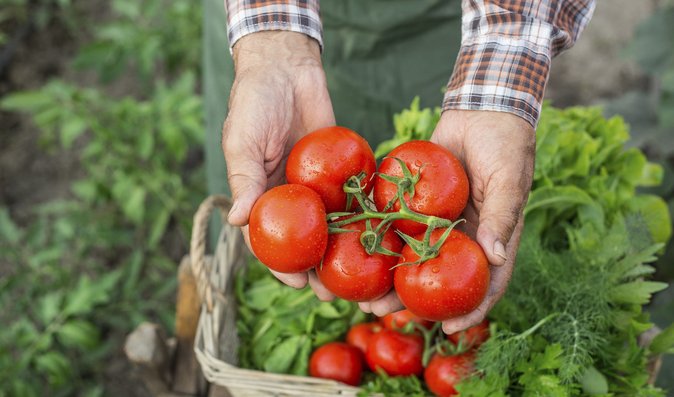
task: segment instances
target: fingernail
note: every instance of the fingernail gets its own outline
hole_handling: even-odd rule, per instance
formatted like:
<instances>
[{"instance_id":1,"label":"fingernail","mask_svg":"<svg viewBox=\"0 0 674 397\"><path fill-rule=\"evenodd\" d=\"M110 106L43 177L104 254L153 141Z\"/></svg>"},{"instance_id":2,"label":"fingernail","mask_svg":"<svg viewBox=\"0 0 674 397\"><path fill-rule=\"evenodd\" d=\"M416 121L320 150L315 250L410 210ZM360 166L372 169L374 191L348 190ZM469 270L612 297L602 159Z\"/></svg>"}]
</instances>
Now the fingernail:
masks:
<instances>
[{"instance_id":1,"label":"fingernail","mask_svg":"<svg viewBox=\"0 0 674 397\"><path fill-rule=\"evenodd\" d=\"M230 210L227 217L229 221L234 215L235 215L238 209L239 205L238 201L235 201L230 209Z\"/></svg>"},{"instance_id":2,"label":"fingernail","mask_svg":"<svg viewBox=\"0 0 674 397\"><path fill-rule=\"evenodd\" d=\"M452 334L456 332L457 332L456 327L448 326L443 325L442 328L444 333L448 335Z\"/></svg>"},{"instance_id":3,"label":"fingernail","mask_svg":"<svg viewBox=\"0 0 674 397\"><path fill-rule=\"evenodd\" d=\"M503 259L504 263L507 259L504 244L497 240L494 244L494 254L499 257Z\"/></svg>"},{"instance_id":4,"label":"fingernail","mask_svg":"<svg viewBox=\"0 0 674 397\"><path fill-rule=\"evenodd\" d=\"M379 317L382 317L388 314L387 308L380 304L373 303L372 305L371 303L371 312L375 315Z\"/></svg>"}]
</instances>

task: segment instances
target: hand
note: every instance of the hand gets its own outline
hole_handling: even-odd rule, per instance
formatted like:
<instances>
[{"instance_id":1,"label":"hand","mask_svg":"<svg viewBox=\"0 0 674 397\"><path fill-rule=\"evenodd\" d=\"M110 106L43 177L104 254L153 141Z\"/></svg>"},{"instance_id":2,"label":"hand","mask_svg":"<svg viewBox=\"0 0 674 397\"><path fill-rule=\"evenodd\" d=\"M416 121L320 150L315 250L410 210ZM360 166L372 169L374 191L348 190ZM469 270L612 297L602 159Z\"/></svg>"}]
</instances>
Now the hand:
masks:
<instances>
[{"instance_id":1,"label":"hand","mask_svg":"<svg viewBox=\"0 0 674 397\"><path fill-rule=\"evenodd\" d=\"M476 310L463 316L443 322L443 332L450 334L480 323L505 292L512 273L523 225L523 211L532 183L535 154L535 131L526 121L512 114L499 112L451 110L443 113L431 140L451 150L465 165L471 186L470 199L463 215L467 221L462 228L482 246L491 265L491 282L486 298ZM393 291L380 300L359 304L364 312L372 312L380 316L403 308Z\"/></svg>"},{"instance_id":2,"label":"hand","mask_svg":"<svg viewBox=\"0 0 674 397\"><path fill-rule=\"evenodd\" d=\"M224 123L222 144L228 171L228 180L233 196L233 205L228 217L229 224L242 227L245 240L250 248L247 224L252 205L268 189L282 183L285 178L285 163L290 150L299 139L311 131L336 124L321 62L319 44L313 39L300 33L275 31L250 34L239 40L233 48L235 78L229 101L229 113ZM332 295L318 283L315 274L287 274L271 272L287 285L297 288L303 288L309 280L320 299L331 299Z\"/></svg>"}]
</instances>

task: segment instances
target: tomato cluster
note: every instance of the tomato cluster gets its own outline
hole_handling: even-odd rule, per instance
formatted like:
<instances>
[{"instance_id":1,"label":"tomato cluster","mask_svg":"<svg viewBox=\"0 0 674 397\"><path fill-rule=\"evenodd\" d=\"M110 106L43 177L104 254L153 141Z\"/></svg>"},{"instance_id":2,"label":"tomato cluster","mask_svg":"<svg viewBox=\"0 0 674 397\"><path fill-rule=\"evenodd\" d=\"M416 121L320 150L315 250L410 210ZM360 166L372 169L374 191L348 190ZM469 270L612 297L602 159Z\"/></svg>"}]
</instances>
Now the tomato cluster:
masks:
<instances>
[{"instance_id":1,"label":"tomato cluster","mask_svg":"<svg viewBox=\"0 0 674 397\"><path fill-rule=\"evenodd\" d=\"M284 273L296 273L315 269L318 277L325 287L337 296L350 301L371 301L382 297L394 287L403 304L415 315L425 320L442 321L471 312L481 303L487 292L490 276L487 258L478 243L454 228L469 199L469 180L459 160L445 147L426 141L411 141L398 146L376 167L375 157L367 142L355 132L343 127L329 127L312 132L298 141L289 154L286 169L287 184L270 189L259 198L252 208L249 224L250 244L257 258L272 270Z\"/></svg>"},{"instance_id":2,"label":"tomato cluster","mask_svg":"<svg viewBox=\"0 0 674 397\"><path fill-rule=\"evenodd\" d=\"M375 322L360 323L352 326L346 337L346 342L333 342L325 344L313 352L310 359L309 372L311 376L335 380L355 386L360 384L365 370L369 369L374 372L383 371L389 376L422 376L431 392L438 396L455 396L457 392L454 386L465 378L474 374L475 349L489 337L489 324L487 320L480 324L465 331L447 336L447 341L440 340L434 344L429 343L436 334L438 328L433 323L419 318L407 310L403 310L388 315Z\"/></svg>"}]
</instances>

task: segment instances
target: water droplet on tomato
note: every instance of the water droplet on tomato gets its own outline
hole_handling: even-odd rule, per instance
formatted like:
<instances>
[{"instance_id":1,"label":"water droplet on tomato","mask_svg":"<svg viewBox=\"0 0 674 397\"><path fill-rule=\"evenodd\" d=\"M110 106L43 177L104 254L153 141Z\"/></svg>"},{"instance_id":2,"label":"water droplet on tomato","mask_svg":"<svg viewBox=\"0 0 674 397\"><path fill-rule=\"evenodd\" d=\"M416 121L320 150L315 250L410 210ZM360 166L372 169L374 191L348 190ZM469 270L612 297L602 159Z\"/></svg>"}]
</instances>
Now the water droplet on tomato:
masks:
<instances>
[{"instance_id":1,"label":"water droplet on tomato","mask_svg":"<svg viewBox=\"0 0 674 397\"><path fill-rule=\"evenodd\" d=\"M436 266L432 268L432 272L434 273L438 273L440 271L439 267Z\"/></svg>"}]
</instances>

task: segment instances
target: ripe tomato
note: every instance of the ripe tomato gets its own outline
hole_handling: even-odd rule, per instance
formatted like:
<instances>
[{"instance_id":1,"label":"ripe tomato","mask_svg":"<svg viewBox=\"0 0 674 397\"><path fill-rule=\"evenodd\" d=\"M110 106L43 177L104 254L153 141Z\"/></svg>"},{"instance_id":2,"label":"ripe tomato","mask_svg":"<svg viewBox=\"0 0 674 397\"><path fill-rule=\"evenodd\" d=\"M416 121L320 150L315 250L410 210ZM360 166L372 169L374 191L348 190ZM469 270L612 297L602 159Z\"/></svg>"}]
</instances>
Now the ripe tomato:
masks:
<instances>
[{"instance_id":1,"label":"ripe tomato","mask_svg":"<svg viewBox=\"0 0 674 397\"><path fill-rule=\"evenodd\" d=\"M364 323L357 324L351 327L347 334L346 338L346 342L351 345L357 348L364 354L366 353L366 349L370 339L375 333L379 332L382 328L381 324L374 322Z\"/></svg>"},{"instance_id":2,"label":"ripe tomato","mask_svg":"<svg viewBox=\"0 0 674 397\"><path fill-rule=\"evenodd\" d=\"M294 273L307 271L320 262L326 248L328 239L328 229L325 208L318 194L305 186L288 184L273 188L266 192L257 200L252 209L249 220L249 230L251 247L256 257L268 267L276 271L286 273Z\"/></svg>"},{"instance_id":3,"label":"ripe tomato","mask_svg":"<svg viewBox=\"0 0 674 397\"><path fill-rule=\"evenodd\" d=\"M323 285L338 297L351 301L370 301L381 297L389 291L393 284L393 273L391 269L398 261L398 257L380 254L368 255L360 241L361 233L366 230L366 221L363 220L341 227L355 232L339 233L330 235L322 264L316 266L316 273ZM380 246L396 253L400 253L403 243L393 230L389 229L385 232ZM376 227L380 221L372 219L371 224L372 228Z\"/></svg>"},{"instance_id":4,"label":"ripe tomato","mask_svg":"<svg viewBox=\"0 0 674 397\"><path fill-rule=\"evenodd\" d=\"M420 264L398 266L394 272L394 287L401 301L408 310L422 318L435 321L442 321L472 312L484 299L489 287L490 275L487 258L480 245L455 228L440 249L439 255ZM403 249L400 263L413 262L420 259L407 244ZM431 235L431 244L435 243L446 229L435 229ZM417 240L423 239L423 235L418 235Z\"/></svg>"},{"instance_id":5,"label":"ripe tomato","mask_svg":"<svg viewBox=\"0 0 674 397\"><path fill-rule=\"evenodd\" d=\"M471 354L466 354L450 356L443 356L436 353L431 359L424 372L424 379L429 388L436 396L443 397L459 395L454 386L471 374L474 370L474 356Z\"/></svg>"},{"instance_id":6,"label":"ripe tomato","mask_svg":"<svg viewBox=\"0 0 674 397\"><path fill-rule=\"evenodd\" d=\"M477 348L488 339L490 335L489 330L489 321L485 318L481 323L465 330L448 335L447 338L455 345L459 345L459 343L468 348Z\"/></svg>"},{"instance_id":7,"label":"ripe tomato","mask_svg":"<svg viewBox=\"0 0 674 397\"><path fill-rule=\"evenodd\" d=\"M286 168L286 176L288 183L302 184L316 191L321 197L328 213L346 211L346 194L343 190L343 184L352 176L357 175L362 171L366 172L364 183L365 192L369 194L372 188L372 176L376 169L376 164L374 155L366 140L355 132L347 128L335 126L319 129L301 138L294 146L288 156Z\"/></svg>"},{"instance_id":8,"label":"ripe tomato","mask_svg":"<svg viewBox=\"0 0 674 397\"><path fill-rule=\"evenodd\" d=\"M467 204L469 193L469 183L467 175L460 162L448 149L428 141L410 141L395 148L381 164L378 170L379 173L402 178L403 173L399 164L393 157L397 158L405 162L413 175L418 174L421 168L421 176L415 187L415 194L410 201L408 193L405 193L405 201L412 210L423 214L436 216L453 220L457 219ZM374 183L374 200L378 210L382 211L391 200L396 197L397 188L395 184L377 176ZM426 225L407 220L399 220L394 222L394 227L409 235L414 235L425 231ZM397 201L390 211L398 211L401 204Z\"/></svg>"},{"instance_id":9,"label":"ripe tomato","mask_svg":"<svg viewBox=\"0 0 674 397\"><path fill-rule=\"evenodd\" d=\"M339 342L331 342L320 347L311 354L309 365L309 374L314 377L336 380L351 385L356 386L360 383L363 369L362 358L362 353L355 347L345 343Z\"/></svg>"},{"instance_id":10,"label":"ripe tomato","mask_svg":"<svg viewBox=\"0 0 674 397\"><path fill-rule=\"evenodd\" d=\"M424 345L422 336L414 334L404 334L388 329L384 329L378 333L372 335L366 349L366 361L369 367L375 372L379 367L390 376L405 376L414 374L419 375L423 371L422 360Z\"/></svg>"},{"instance_id":11,"label":"ripe tomato","mask_svg":"<svg viewBox=\"0 0 674 397\"><path fill-rule=\"evenodd\" d=\"M422 319L412 313L409 310L406 309L388 314L380 319L384 327L388 329L397 330L406 326L410 322L415 322L420 325L428 329L432 327L433 323L430 321Z\"/></svg>"}]
</instances>

